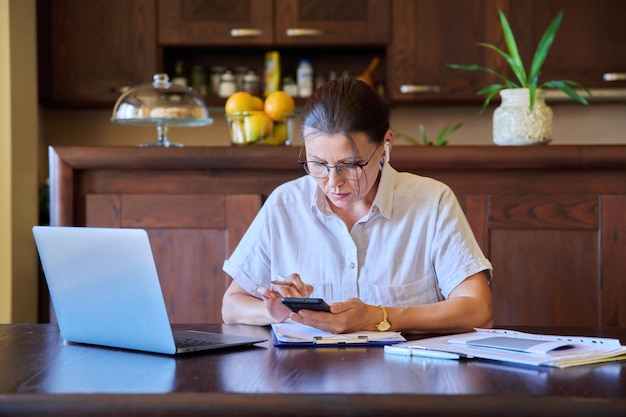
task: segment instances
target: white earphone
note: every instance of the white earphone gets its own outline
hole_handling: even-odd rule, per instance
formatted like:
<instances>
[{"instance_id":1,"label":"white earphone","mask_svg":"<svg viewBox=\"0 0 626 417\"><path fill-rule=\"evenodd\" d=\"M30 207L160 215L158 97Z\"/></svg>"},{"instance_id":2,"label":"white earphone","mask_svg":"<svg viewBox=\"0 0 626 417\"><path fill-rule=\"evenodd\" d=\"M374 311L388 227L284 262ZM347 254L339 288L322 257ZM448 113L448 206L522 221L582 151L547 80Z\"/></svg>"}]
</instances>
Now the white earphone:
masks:
<instances>
[{"instance_id":1,"label":"white earphone","mask_svg":"<svg viewBox=\"0 0 626 417\"><path fill-rule=\"evenodd\" d=\"M385 155L385 160L388 164L390 161L390 144L387 140L384 145Z\"/></svg>"}]
</instances>

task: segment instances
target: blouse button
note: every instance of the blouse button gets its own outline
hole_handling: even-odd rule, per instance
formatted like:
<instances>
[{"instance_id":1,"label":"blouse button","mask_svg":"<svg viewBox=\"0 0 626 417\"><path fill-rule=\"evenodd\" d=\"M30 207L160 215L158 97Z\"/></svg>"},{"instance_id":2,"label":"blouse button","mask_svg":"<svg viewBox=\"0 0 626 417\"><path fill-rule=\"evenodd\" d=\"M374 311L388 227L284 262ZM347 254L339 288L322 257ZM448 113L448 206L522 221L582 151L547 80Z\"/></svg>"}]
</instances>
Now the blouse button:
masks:
<instances>
[{"instance_id":1,"label":"blouse button","mask_svg":"<svg viewBox=\"0 0 626 417\"><path fill-rule=\"evenodd\" d=\"M355 268L355 263L350 263L350 268L353 269Z\"/></svg>"}]
</instances>

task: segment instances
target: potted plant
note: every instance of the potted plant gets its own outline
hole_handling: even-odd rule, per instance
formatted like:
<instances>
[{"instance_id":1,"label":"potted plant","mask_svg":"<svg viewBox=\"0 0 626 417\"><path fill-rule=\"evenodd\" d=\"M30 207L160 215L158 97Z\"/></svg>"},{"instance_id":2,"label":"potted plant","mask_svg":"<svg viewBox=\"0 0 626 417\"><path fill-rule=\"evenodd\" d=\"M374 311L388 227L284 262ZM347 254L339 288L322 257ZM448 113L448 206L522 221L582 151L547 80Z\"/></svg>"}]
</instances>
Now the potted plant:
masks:
<instances>
[{"instance_id":1,"label":"potted plant","mask_svg":"<svg viewBox=\"0 0 626 417\"><path fill-rule=\"evenodd\" d=\"M563 18L563 11L559 12L546 29L535 51L529 71L525 67L520 56L515 38L504 13L499 9L499 16L507 50L506 52L491 43L479 43L479 45L497 52L507 63L516 78L512 79L492 69L477 65L467 65L449 64L451 68L473 71L486 71L502 81L485 87L478 91L478 95L487 94L481 112L482 114L494 96L499 93L502 98L502 103L494 112L493 130L494 134L493 140L496 144L509 145L547 143L551 140L552 124L552 111L545 103L543 99L543 88L557 88L578 102L587 104L587 100L574 89L579 88L590 94L589 90L574 81L568 80L555 80L539 83L540 72Z\"/></svg>"},{"instance_id":2,"label":"potted plant","mask_svg":"<svg viewBox=\"0 0 626 417\"><path fill-rule=\"evenodd\" d=\"M412 136L403 133L397 132L395 137L404 139L408 142L413 145L420 146L446 146L448 143L448 137L457 130L464 124L460 122L452 126L447 126L442 129L437 136L434 142L429 140L426 134L425 128L423 124L419 124L420 141Z\"/></svg>"}]
</instances>

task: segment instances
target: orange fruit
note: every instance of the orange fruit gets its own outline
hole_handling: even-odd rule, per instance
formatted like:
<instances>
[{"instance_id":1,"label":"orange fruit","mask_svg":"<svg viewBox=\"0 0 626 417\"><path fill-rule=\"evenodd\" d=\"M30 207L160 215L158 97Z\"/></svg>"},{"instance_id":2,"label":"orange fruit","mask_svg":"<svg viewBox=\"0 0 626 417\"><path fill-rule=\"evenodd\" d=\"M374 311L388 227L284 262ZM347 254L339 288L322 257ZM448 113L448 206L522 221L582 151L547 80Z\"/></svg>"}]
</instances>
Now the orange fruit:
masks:
<instances>
[{"instance_id":1,"label":"orange fruit","mask_svg":"<svg viewBox=\"0 0 626 417\"><path fill-rule=\"evenodd\" d=\"M283 91L276 91L269 94L266 98L264 104L264 111L272 120L280 122L284 121L289 116L295 111L295 103L292 97L287 93Z\"/></svg>"},{"instance_id":2,"label":"orange fruit","mask_svg":"<svg viewBox=\"0 0 626 417\"><path fill-rule=\"evenodd\" d=\"M254 96L253 95L252 103L253 107L252 111L259 111L264 109L264 105L263 101L260 97Z\"/></svg>"},{"instance_id":3,"label":"orange fruit","mask_svg":"<svg viewBox=\"0 0 626 417\"><path fill-rule=\"evenodd\" d=\"M230 117L234 114L242 112L263 110L263 103L261 99L250 94L246 92L241 91L233 94L226 100L225 107L225 111L226 115Z\"/></svg>"}]
</instances>

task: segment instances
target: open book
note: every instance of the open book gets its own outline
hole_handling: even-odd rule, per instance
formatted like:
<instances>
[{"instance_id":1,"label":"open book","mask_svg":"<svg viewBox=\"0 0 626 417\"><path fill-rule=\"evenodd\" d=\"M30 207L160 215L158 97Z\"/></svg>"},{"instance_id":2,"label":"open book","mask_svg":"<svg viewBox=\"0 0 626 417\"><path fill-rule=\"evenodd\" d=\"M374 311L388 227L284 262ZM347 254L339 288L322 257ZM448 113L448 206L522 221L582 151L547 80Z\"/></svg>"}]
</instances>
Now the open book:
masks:
<instances>
[{"instance_id":1,"label":"open book","mask_svg":"<svg viewBox=\"0 0 626 417\"><path fill-rule=\"evenodd\" d=\"M526 333L511 330L491 329L476 329L475 332L429 338L397 344L389 353L403 353L398 349L416 350L416 357L420 350L453 353L459 357L488 359L506 362L537 366L566 367L626 359L626 346L622 346L619 340L615 339L587 337L546 335Z\"/></svg>"},{"instance_id":2,"label":"open book","mask_svg":"<svg viewBox=\"0 0 626 417\"><path fill-rule=\"evenodd\" d=\"M271 324L274 345L279 346L324 346L349 345L353 346L360 345L384 345L403 342L407 340L398 332L389 332L367 331L339 334L335 334L327 332L311 327L300 324L290 320L284 321L286 322Z\"/></svg>"}]
</instances>

